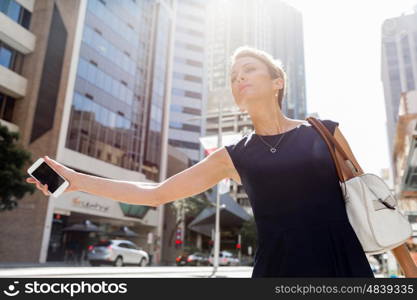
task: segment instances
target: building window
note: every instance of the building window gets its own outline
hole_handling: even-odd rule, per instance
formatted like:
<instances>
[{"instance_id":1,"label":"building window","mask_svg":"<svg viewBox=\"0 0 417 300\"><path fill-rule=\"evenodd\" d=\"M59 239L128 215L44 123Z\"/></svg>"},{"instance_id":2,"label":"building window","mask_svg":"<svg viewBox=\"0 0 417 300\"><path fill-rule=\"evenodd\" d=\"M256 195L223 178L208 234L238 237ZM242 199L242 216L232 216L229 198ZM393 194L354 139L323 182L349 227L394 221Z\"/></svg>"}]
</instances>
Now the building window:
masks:
<instances>
[{"instance_id":1,"label":"building window","mask_svg":"<svg viewBox=\"0 0 417 300\"><path fill-rule=\"evenodd\" d=\"M185 91L185 96L187 97L199 99L202 99L202 94L200 93L188 91Z\"/></svg>"},{"instance_id":2,"label":"building window","mask_svg":"<svg viewBox=\"0 0 417 300\"><path fill-rule=\"evenodd\" d=\"M202 62L189 59L182 58L180 57L174 57L174 61L180 63L189 65L194 67L198 67L202 68L203 67L203 63Z\"/></svg>"},{"instance_id":3,"label":"building window","mask_svg":"<svg viewBox=\"0 0 417 300\"><path fill-rule=\"evenodd\" d=\"M173 95L178 96L183 96L191 98L202 99L202 94L200 93L189 91L185 91L180 89L174 88L172 90Z\"/></svg>"},{"instance_id":4,"label":"building window","mask_svg":"<svg viewBox=\"0 0 417 300\"><path fill-rule=\"evenodd\" d=\"M200 145L197 143L190 142L177 140L175 139L170 139L169 142L170 145L177 147L185 148L190 149L198 150L200 149Z\"/></svg>"},{"instance_id":5,"label":"building window","mask_svg":"<svg viewBox=\"0 0 417 300\"><path fill-rule=\"evenodd\" d=\"M186 44L186 48L189 50L191 50L197 52L204 52L204 48L199 46L188 44Z\"/></svg>"},{"instance_id":6,"label":"building window","mask_svg":"<svg viewBox=\"0 0 417 300\"><path fill-rule=\"evenodd\" d=\"M188 81L199 82L197 83L202 83L202 78L200 77L195 76L191 75L185 75L184 79Z\"/></svg>"},{"instance_id":7,"label":"building window","mask_svg":"<svg viewBox=\"0 0 417 300\"><path fill-rule=\"evenodd\" d=\"M13 62L13 50L9 48L3 47L1 44L0 49L0 64L7 68L9 68L12 66Z\"/></svg>"},{"instance_id":8,"label":"building window","mask_svg":"<svg viewBox=\"0 0 417 300\"><path fill-rule=\"evenodd\" d=\"M197 132L201 132L201 128L202 127L193 125L187 124L183 124L182 128L184 128L182 129L186 131Z\"/></svg>"},{"instance_id":9,"label":"building window","mask_svg":"<svg viewBox=\"0 0 417 300\"><path fill-rule=\"evenodd\" d=\"M28 10L24 9L22 11L22 15L21 20L19 24L21 24L24 28L29 29L31 17L31 13Z\"/></svg>"},{"instance_id":10,"label":"building window","mask_svg":"<svg viewBox=\"0 0 417 300\"><path fill-rule=\"evenodd\" d=\"M185 74L174 72L173 75L173 77L179 79L193 82L202 83L202 78L197 76Z\"/></svg>"},{"instance_id":11,"label":"building window","mask_svg":"<svg viewBox=\"0 0 417 300\"><path fill-rule=\"evenodd\" d=\"M185 49L197 52L201 52L202 53L204 52L204 48L199 46L186 43L178 41L176 41L176 45L180 47L185 48Z\"/></svg>"},{"instance_id":12,"label":"building window","mask_svg":"<svg viewBox=\"0 0 417 300\"><path fill-rule=\"evenodd\" d=\"M127 85L127 83L123 84L120 81L113 78L108 74L104 73L101 69L97 68L97 64L92 61L88 62L82 58L80 58L77 72L80 77L86 80L90 83L98 87L104 91L112 95L121 101L126 103L132 106L133 100L133 92Z\"/></svg>"},{"instance_id":13,"label":"building window","mask_svg":"<svg viewBox=\"0 0 417 300\"><path fill-rule=\"evenodd\" d=\"M14 106L16 100L13 98L4 94L0 93L0 119L2 119L9 122L12 122Z\"/></svg>"},{"instance_id":14,"label":"building window","mask_svg":"<svg viewBox=\"0 0 417 300\"><path fill-rule=\"evenodd\" d=\"M202 68L203 66L202 62L197 61L188 59L187 58L186 63L189 65Z\"/></svg>"},{"instance_id":15,"label":"building window","mask_svg":"<svg viewBox=\"0 0 417 300\"><path fill-rule=\"evenodd\" d=\"M12 48L5 44L0 41L0 65L1 65L18 73L21 73L22 64L23 60L23 55Z\"/></svg>"},{"instance_id":16,"label":"building window","mask_svg":"<svg viewBox=\"0 0 417 300\"><path fill-rule=\"evenodd\" d=\"M90 12L102 20L106 25L110 26L114 32L118 34L130 43L134 43L136 41L137 33L132 28L128 26L127 22L123 19L122 19L115 15L113 10L108 8L106 1L102 0L89 0L87 3L87 7Z\"/></svg>"},{"instance_id":17,"label":"building window","mask_svg":"<svg viewBox=\"0 0 417 300\"><path fill-rule=\"evenodd\" d=\"M0 11L2 12L17 23L24 27L24 28L29 29L30 24L31 14L29 11L19 4L14 0L1 0L0 3Z\"/></svg>"},{"instance_id":18,"label":"building window","mask_svg":"<svg viewBox=\"0 0 417 300\"><path fill-rule=\"evenodd\" d=\"M170 124L169 122L171 128L175 128L179 129L177 128L181 129L182 127L182 123L171 121L170 120Z\"/></svg>"},{"instance_id":19,"label":"building window","mask_svg":"<svg viewBox=\"0 0 417 300\"><path fill-rule=\"evenodd\" d=\"M183 107L183 112L186 113L190 114L195 115L201 116L201 110L193 108L187 107Z\"/></svg>"}]
</instances>

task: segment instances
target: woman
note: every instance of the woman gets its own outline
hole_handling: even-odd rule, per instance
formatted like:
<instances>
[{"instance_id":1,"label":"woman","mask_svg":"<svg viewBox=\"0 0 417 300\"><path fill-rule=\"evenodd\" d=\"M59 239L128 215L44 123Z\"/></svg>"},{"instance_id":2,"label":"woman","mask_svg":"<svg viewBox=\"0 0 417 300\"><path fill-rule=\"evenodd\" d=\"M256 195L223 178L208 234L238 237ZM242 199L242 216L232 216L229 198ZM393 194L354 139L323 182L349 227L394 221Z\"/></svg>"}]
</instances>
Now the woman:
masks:
<instances>
[{"instance_id":1,"label":"woman","mask_svg":"<svg viewBox=\"0 0 417 300\"><path fill-rule=\"evenodd\" d=\"M254 131L246 135L235 144L222 147L191 167L155 185L138 182L105 179L76 172L45 156L46 162L71 183L66 191L81 191L132 204L155 206L201 193L225 178L230 178L243 185L252 205L258 234L258 244L252 277L374 277L366 256L348 220L335 168L326 144L316 130L305 121L287 118L281 111L286 84L286 75L278 62L265 52L247 47L238 48L232 57L231 84L233 97L240 110L248 112L253 123ZM393 250L407 277L417 277L417 270L406 247L402 245ZM322 121L344 145L345 149L351 153L349 146L333 120ZM28 182L35 183L45 195L49 195L47 188L29 177Z\"/></svg>"}]
</instances>

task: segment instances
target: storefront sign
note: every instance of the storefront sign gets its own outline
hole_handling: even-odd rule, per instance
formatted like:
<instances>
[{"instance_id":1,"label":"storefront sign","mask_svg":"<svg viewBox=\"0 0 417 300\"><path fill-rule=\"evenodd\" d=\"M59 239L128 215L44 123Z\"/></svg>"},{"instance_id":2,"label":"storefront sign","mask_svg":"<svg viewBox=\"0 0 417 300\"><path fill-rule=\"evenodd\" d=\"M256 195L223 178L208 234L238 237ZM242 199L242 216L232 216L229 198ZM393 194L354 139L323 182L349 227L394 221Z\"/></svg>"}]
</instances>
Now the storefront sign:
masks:
<instances>
[{"instance_id":1,"label":"storefront sign","mask_svg":"<svg viewBox=\"0 0 417 300\"><path fill-rule=\"evenodd\" d=\"M85 208L86 209L93 210L105 213L108 212L109 208L109 206L107 206L100 204L97 202L92 202L88 200L84 199L80 199L79 197L76 197L72 199L72 202L73 206Z\"/></svg>"}]
</instances>

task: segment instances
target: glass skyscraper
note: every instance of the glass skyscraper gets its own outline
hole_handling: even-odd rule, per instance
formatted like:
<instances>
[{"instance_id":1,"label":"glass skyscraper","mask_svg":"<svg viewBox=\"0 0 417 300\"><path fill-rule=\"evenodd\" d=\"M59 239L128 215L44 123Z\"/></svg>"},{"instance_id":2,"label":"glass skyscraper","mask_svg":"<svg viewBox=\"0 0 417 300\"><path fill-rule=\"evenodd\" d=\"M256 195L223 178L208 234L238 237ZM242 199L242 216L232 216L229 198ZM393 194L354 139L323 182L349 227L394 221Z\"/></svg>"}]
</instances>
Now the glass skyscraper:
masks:
<instances>
[{"instance_id":1,"label":"glass skyscraper","mask_svg":"<svg viewBox=\"0 0 417 300\"><path fill-rule=\"evenodd\" d=\"M286 95L283 101L283 111L289 118L302 119L306 118L306 102L304 60L304 45L302 16L299 11L282 1L276 0L231 0L227 1L213 0L208 4L209 14L208 46L209 52L209 90L213 91L230 88L229 70L230 66L230 57L236 48L247 45L258 48L267 52L277 59L281 60L287 74L288 82L286 89Z\"/></svg>"},{"instance_id":2,"label":"glass skyscraper","mask_svg":"<svg viewBox=\"0 0 417 300\"><path fill-rule=\"evenodd\" d=\"M143 139L142 134L143 104L145 100L144 90L146 69L146 53L149 46L145 43L149 39L148 20L144 16L149 9L148 1L120 1L88 0L85 20L72 107L70 124L68 130L66 147L92 157L132 170L139 171L140 159L140 144Z\"/></svg>"},{"instance_id":3,"label":"glass skyscraper","mask_svg":"<svg viewBox=\"0 0 417 300\"><path fill-rule=\"evenodd\" d=\"M198 138L204 134L204 121L201 117L204 113L206 104L207 84L207 70L206 66L207 58L206 36L207 16L207 1L199 0L179 0L177 3L175 33L174 37L175 41L174 46L172 85L170 111L169 134L169 144L175 147L187 155L191 165L201 160L203 155L200 150L200 143Z\"/></svg>"}]
</instances>

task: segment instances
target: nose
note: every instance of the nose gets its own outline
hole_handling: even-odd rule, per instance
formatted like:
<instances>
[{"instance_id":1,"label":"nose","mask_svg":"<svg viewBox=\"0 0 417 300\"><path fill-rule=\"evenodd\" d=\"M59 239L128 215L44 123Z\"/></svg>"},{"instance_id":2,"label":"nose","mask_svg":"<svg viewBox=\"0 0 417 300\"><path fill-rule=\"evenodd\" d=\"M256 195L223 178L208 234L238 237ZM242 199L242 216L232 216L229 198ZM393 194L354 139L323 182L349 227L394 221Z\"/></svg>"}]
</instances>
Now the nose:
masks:
<instances>
[{"instance_id":1,"label":"nose","mask_svg":"<svg viewBox=\"0 0 417 300\"><path fill-rule=\"evenodd\" d=\"M237 78L236 76L236 81L239 83L244 80L244 78L243 73L241 76L241 73L238 73Z\"/></svg>"}]
</instances>

